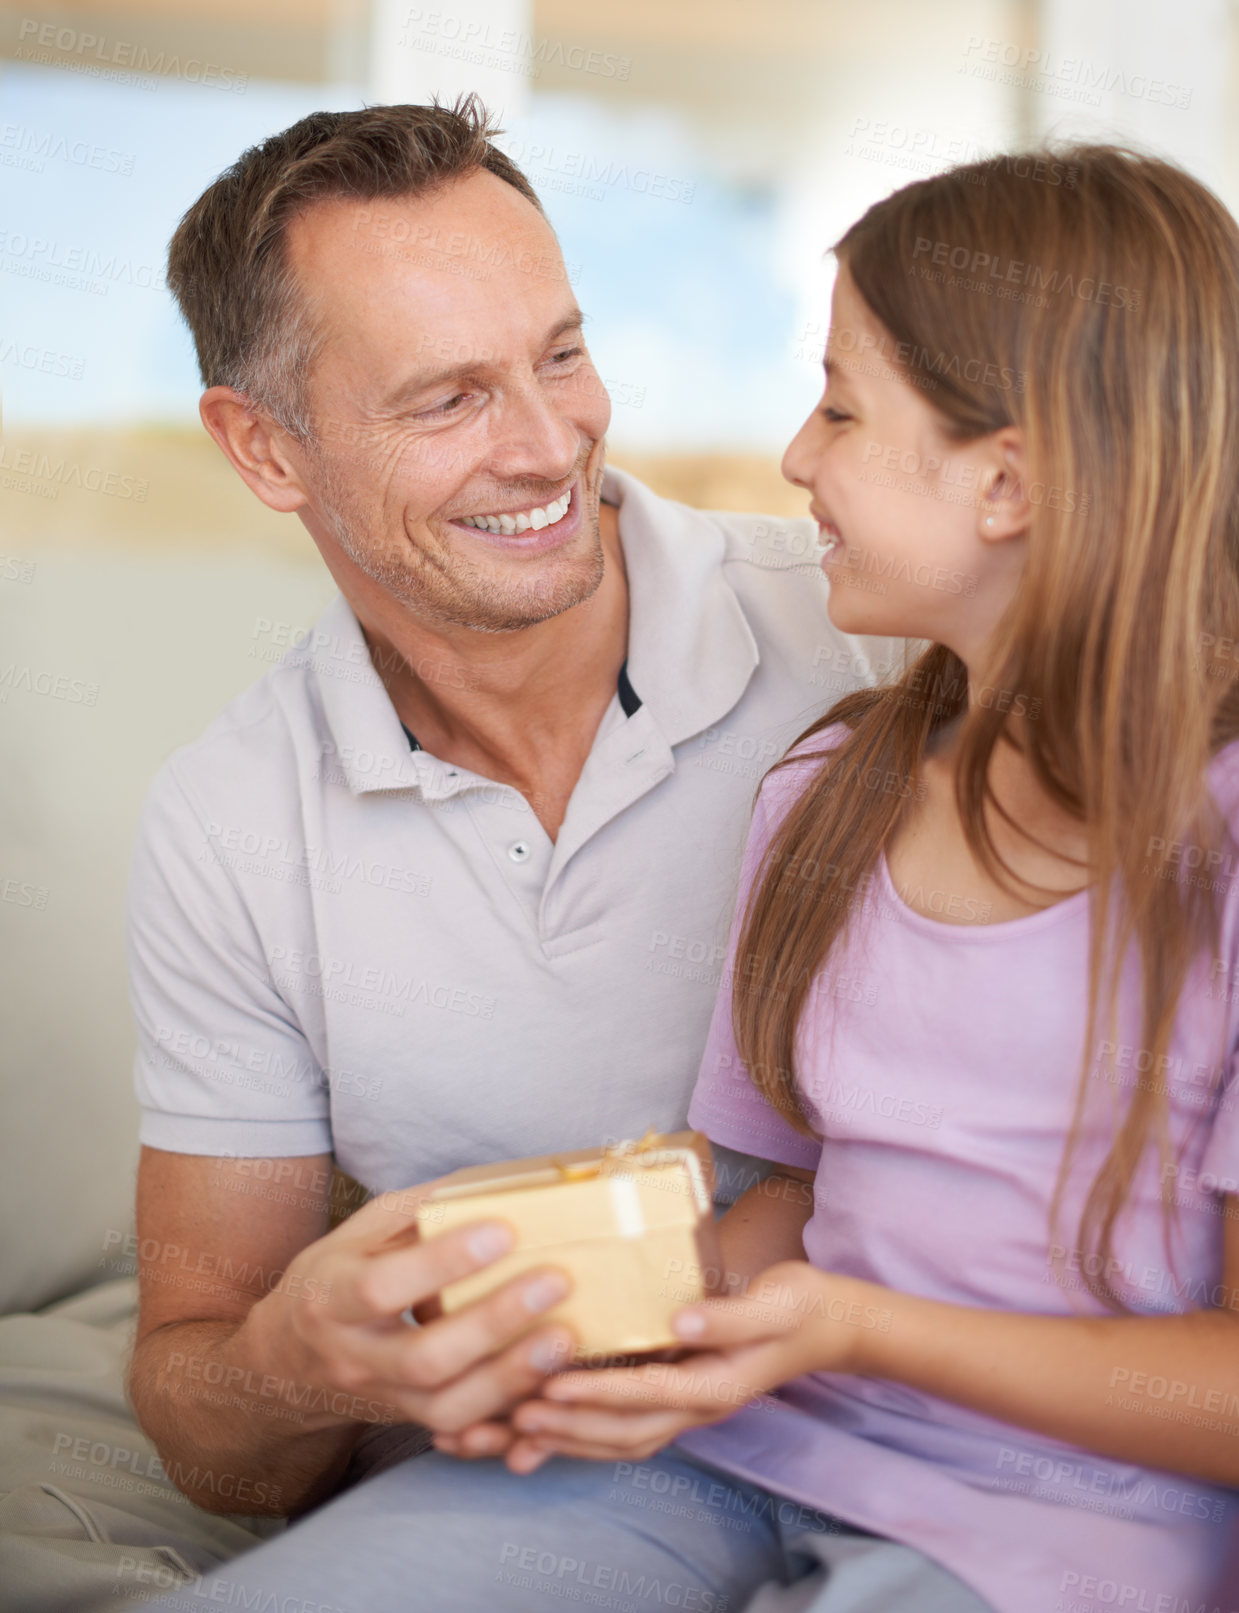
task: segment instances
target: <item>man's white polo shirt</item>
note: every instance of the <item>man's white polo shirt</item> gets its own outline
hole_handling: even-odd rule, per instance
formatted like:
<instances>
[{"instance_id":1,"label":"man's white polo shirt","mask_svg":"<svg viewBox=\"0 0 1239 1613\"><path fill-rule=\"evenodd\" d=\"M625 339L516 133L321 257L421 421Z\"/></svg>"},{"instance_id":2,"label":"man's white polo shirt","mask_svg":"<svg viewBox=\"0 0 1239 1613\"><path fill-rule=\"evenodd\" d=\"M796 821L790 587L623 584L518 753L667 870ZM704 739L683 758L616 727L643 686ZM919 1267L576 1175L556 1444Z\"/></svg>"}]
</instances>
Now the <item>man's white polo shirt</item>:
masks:
<instances>
[{"instance_id":1,"label":"man's white polo shirt","mask_svg":"<svg viewBox=\"0 0 1239 1613\"><path fill-rule=\"evenodd\" d=\"M140 825L130 887L130 956L143 1142L165 1151L255 1157L334 1153L341 1168L375 1191L411 1185L466 1164L587 1145L683 1124L713 1005L749 813L762 773L838 694L872 680L871 657L891 654L890 641L850 639L830 624L812 523L693 511L612 470L603 495L617 504L631 593L627 678L641 705L627 715L618 693L604 716L554 843L518 791L411 748L348 604L338 597L307 641L225 709L200 739L172 754L151 787Z\"/></svg>"}]
</instances>

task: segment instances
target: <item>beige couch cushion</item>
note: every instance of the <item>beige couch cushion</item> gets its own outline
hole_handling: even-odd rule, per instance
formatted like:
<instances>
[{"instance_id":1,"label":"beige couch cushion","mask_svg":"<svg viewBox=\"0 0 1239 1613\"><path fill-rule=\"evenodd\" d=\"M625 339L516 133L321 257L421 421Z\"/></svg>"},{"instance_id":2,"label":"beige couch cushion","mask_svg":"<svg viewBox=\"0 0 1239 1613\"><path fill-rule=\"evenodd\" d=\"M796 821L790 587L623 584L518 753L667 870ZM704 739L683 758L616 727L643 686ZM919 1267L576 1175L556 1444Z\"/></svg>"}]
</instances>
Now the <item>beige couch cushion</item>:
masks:
<instances>
[{"instance_id":1,"label":"beige couch cushion","mask_svg":"<svg viewBox=\"0 0 1239 1613\"><path fill-rule=\"evenodd\" d=\"M31 1613L114 1613L119 1600L144 1599L200 1575L287 1527L282 1521L210 1515L187 1501L162 1474L153 1445L136 1425L124 1394L124 1372L136 1309L137 1282L126 1279L106 1283L40 1314L17 1314L0 1319L0 1578L10 1607Z\"/></svg>"},{"instance_id":2,"label":"beige couch cushion","mask_svg":"<svg viewBox=\"0 0 1239 1613\"><path fill-rule=\"evenodd\" d=\"M6 763L0 774L0 886L0 946L5 958L5 1012L0 1064L6 1131L5 1169L0 1174L0 1312L38 1308L126 1270L108 1264L132 1224L139 1113L132 1086L133 1037L124 949L124 895L137 815L149 782L170 750L196 737L235 694L264 674L292 630L313 624L335 587L304 533L297 555L219 541L210 550L174 543L149 549L67 540L30 553L33 585L0 584L0 632L4 665L67 679L79 698L53 698L19 687L0 689Z\"/></svg>"}]
</instances>

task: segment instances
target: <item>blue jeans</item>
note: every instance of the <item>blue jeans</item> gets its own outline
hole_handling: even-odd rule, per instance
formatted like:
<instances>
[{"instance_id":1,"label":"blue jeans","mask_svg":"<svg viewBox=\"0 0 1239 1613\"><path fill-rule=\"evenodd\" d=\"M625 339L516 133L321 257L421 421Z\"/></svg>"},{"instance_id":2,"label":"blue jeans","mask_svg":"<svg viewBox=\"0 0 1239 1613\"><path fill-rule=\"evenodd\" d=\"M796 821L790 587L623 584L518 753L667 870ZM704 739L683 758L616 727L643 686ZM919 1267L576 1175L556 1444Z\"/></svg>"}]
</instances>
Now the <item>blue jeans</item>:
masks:
<instances>
[{"instance_id":1,"label":"blue jeans","mask_svg":"<svg viewBox=\"0 0 1239 1613\"><path fill-rule=\"evenodd\" d=\"M465 1462L434 1452L399 1461L338 1495L253 1551L150 1605L171 1613L253 1608L280 1613L513 1613L578 1606L620 1613L945 1613L991 1613L989 1605L925 1555L733 1478L669 1448L645 1463L596 1463L555 1457L531 1476L513 1476L497 1460Z\"/></svg>"}]
</instances>

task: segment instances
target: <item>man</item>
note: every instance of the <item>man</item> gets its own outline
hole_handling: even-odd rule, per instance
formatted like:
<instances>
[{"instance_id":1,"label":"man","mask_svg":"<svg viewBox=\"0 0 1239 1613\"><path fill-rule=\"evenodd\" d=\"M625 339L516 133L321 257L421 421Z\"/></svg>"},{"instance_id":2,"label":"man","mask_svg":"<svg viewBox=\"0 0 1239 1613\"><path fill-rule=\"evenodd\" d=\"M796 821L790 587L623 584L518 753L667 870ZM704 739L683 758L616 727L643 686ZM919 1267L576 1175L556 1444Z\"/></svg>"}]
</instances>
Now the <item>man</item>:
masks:
<instances>
[{"instance_id":1,"label":"man","mask_svg":"<svg viewBox=\"0 0 1239 1613\"><path fill-rule=\"evenodd\" d=\"M565 1291L554 1270L531 1274L459 1314L428 1319L438 1289L503 1252L502 1229L467 1229L420 1246L408 1234L417 1192L377 1199L329 1232L332 1162L373 1192L407 1189L463 1165L682 1125L715 994L748 813L761 774L832 697L872 678L868 650L831 627L808 524L693 513L602 467L609 403L582 342L581 317L538 200L469 102L457 110L396 106L312 116L247 153L186 214L171 245L169 280L194 334L205 386L201 418L235 469L266 506L300 516L341 591L309 639L168 762L150 790L131 881L131 958L144 1145L138 1184L143 1296L130 1385L138 1416L190 1497L212 1510L298 1513L379 1462L373 1435L392 1423L460 1435L462 1455L504 1450L504 1415L561 1362L571 1336L541 1319ZM734 1158L723 1167L724 1198L750 1185Z\"/></svg>"}]
</instances>

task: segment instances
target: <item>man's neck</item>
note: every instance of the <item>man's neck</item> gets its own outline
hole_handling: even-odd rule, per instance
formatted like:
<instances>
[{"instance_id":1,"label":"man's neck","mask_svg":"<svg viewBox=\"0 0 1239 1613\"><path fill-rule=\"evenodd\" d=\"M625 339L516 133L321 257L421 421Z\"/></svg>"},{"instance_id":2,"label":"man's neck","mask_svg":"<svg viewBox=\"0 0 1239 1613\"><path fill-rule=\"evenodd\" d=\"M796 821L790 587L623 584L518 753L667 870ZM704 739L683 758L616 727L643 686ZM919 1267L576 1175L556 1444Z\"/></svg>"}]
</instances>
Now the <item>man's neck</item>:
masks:
<instances>
[{"instance_id":1,"label":"man's neck","mask_svg":"<svg viewBox=\"0 0 1239 1613\"><path fill-rule=\"evenodd\" d=\"M344 575L336 577L362 625L374 662L403 724L415 735L421 747L443 761L516 788L525 796L550 837L554 839L602 718L616 692L618 676L627 654L628 586L616 508L602 504L599 519L605 563L602 583L589 599L544 622L516 632L496 634L437 629L376 605Z\"/></svg>"}]
</instances>

